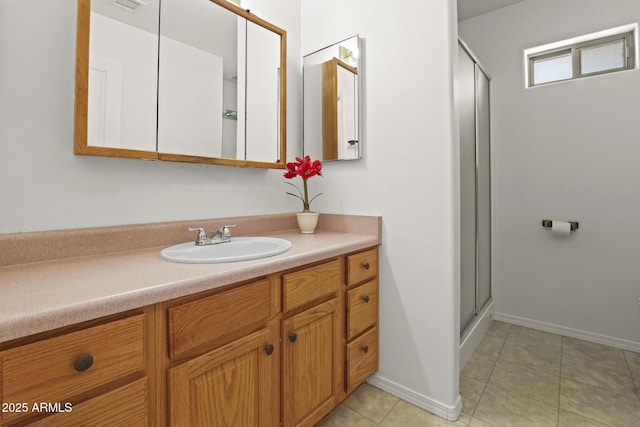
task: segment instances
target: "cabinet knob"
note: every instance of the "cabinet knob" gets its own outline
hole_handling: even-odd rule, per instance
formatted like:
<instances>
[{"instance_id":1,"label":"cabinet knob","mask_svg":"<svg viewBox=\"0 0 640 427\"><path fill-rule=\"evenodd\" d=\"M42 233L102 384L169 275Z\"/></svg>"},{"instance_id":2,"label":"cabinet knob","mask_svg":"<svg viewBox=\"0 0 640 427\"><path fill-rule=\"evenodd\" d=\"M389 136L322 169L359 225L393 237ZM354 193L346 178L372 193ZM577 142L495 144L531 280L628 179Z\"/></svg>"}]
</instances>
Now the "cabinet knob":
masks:
<instances>
[{"instance_id":1,"label":"cabinet knob","mask_svg":"<svg viewBox=\"0 0 640 427\"><path fill-rule=\"evenodd\" d=\"M292 333L289 335L289 339L291 343L295 343L297 339L297 335L296 333Z\"/></svg>"},{"instance_id":2,"label":"cabinet knob","mask_svg":"<svg viewBox=\"0 0 640 427\"><path fill-rule=\"evenodd\" d=\"M273 344L270 344L266 345L264 350L267 355L271 355L274 351L274 347Z\"/></svg>"},{"instance_id":3,"label":"cabinet knob","mask_svg":"<svg viewBox=\"0 0 640 427\"><path fill-rule=\"evenodd\" d=\"M89 369L92 365L94 361L93 357L89 354L84 354L77 359L74 364L74 369L78 372L83 372Z\"/></svg>"},{"instance_id":4,"label":"cabinet knob","mask_svg":"<svg viewBox=\"0 0 640 427\"><path fill-rule=\"evenodd\" d=\"M369 350L368 345L367 347L366 345L362 347L362 351L365 353L368 353Z\"/></svg>"},{"instance_id":5,"label":"cabinet knob","mask_svg":"<svg viewBox=\"0 0 640 427\"><path fill-rule=\"evenodd\" d=\"M370 269L370 265L369 262L367 262L363 264L363 268L366 270L369 270Z\"/></svg>"},{"instance_id":6,"label":"cabinet knob","mask_svg":"<svg viewBox=\"0 0 640 427\"><path fill-rule=\"evenodd\" d=\"M368 303L370 300L369 296L367 295L362 298L365 303Z\"/></svg>"}]
</instances>

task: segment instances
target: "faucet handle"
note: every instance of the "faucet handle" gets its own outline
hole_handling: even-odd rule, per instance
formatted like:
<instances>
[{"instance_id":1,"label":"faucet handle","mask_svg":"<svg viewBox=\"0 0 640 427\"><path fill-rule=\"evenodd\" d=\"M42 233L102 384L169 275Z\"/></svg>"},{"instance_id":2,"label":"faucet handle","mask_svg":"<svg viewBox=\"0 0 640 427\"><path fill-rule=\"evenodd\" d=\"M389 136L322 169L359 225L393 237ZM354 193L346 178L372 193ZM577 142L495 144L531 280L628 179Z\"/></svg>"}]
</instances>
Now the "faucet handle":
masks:
<instances>
[{"instance_id":1,"label":"faucet handle","mask_svg":"<svg viewBox=\"0 0 640 427\"><path fill-rule=\"evenodd\" d=\"M229 225L225 225L220 228L220 230L219 230L223 237L223 239L230 239L231 235L229 228L233 228L236 227L236 224L231 224Z\"/></svg>"},{"instance_id":2,"label":"faucet handle","mask_svg":"<svg viewBox=\"0 0 640 427\"><path fill-rule=\"evenodd\" d=\"M207 236L206 232L204 228L197 227L195 228L189 227L188 230L191 231L198 231L198 234L195 242L197 246L198 245L202 245L205 244L207 240Z\"/></svg>"}]
</instances>

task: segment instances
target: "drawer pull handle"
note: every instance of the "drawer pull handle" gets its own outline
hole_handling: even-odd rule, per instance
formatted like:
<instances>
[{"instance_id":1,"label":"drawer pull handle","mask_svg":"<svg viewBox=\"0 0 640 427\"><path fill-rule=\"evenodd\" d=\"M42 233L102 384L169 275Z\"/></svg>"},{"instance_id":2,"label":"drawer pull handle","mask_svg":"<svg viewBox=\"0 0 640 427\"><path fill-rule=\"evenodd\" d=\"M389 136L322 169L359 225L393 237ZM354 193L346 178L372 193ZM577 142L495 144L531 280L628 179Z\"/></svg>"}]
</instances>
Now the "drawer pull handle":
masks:
<instances>
[{"instance_id":1,"label":"drawer pull handle","mask_svg":"<svg viewBox=\"0 0 640 427\"><path fill-rule=\"evenodd\" d=\"M368 353L369 350L368 345L367 347L366 345L362 347L362 351L365 353Z\"/></svg>"},{"instance_id":2,"label":"drawer pull handle","mask_svg":"<svg viewBox=\"0 0 640 427\"><path fill-rule=\"evenodd\" d=\"M74 364L74 369L78 372L83 372L87 370L92 366L94 361L93 357L89 354L84 354L77 359Z\"/></svg>"},{"instance_id":3,"label":"drawer pull handle","mask_svg":"<svg viewBox=\"0 0 640 427\"><path fill-rule=\"evenodd\" d=\"M363 264L363 268L366 270L369 270L370 269L370 265L369 262L367 262Z\"/></svg>"},{"instance_id":4,"label":"drawer pull handle","mask_svg":"<svg viewBox=\"0 0 640 427\"><path fill-rule=\"evenodd\" d=\"M362 298L365 303L368 303L370 301L370 297L367 295Z\"/></svg>"},{"instance_id":5,"label":"drawer pull handle","mask_svg":"<svg viewBox=\"0 0 640 427\"><path fill-rule=\"evenodd\" d=\"M274 348L273 344L269 344L265 346L265 352L268 356L269 355L273 354L274 350Z\"/></svg>"},{"instance_id":6,"label":"drawer pull handle","mask_svg":"<svg viewBox=\"0 0 640 427\"><path fill-rule=\"evenodd\" d=\"M289 339L291 343L295 343L297 339L297 335L296 333L292 333L289 335Z\"/></svg>"}]
</instances>

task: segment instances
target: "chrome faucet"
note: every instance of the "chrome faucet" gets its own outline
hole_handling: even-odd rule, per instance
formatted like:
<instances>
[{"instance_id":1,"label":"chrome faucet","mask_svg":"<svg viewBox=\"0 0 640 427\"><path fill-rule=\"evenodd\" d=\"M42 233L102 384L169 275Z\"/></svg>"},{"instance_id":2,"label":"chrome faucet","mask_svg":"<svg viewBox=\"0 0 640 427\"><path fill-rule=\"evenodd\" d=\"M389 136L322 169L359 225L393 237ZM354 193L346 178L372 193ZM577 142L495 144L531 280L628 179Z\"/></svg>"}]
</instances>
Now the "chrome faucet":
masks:
<instances>
[{"instance_id":1,"label":"chrome faucet","mask_svg":"<svg viewBox=\"0 0 640 427\"><path fill-rule=\"evenodd\" d=\"M207 237L207 234L204 228L198 228L200 227L193 228L189 227L188 230L191 231L199 231L195 241L195 245L200 246L217 244L231 242L231 234L229 228L235 227L237 224L232 224L230 225L225 225L216 231L212 233L210 238Z\"/></svg>"}]
</instances>

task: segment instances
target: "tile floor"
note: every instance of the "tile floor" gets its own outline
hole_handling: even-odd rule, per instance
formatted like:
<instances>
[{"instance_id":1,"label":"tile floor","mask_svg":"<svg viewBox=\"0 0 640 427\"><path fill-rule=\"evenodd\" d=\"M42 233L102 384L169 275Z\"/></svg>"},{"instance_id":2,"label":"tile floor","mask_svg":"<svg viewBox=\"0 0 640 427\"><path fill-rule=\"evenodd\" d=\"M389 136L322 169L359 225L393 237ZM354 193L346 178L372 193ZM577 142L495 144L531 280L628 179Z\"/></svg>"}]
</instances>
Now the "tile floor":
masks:
<instances>
[{"instance_id":1,"label":"tile floor","mask_svg":"<svg viewBox=\"0 0 640 427\"><path fill-rule=\"evenodd\" d=\"M318 427L359 427L466 426L474 427L489 426L557 426L561 427L588 426L640 426L640 354L610 347L495 321L461 373L460 390L463 402L462 414L456 423L448 422L367 384L363 385L320 423Z\"/></svg>"}]
</instances>

